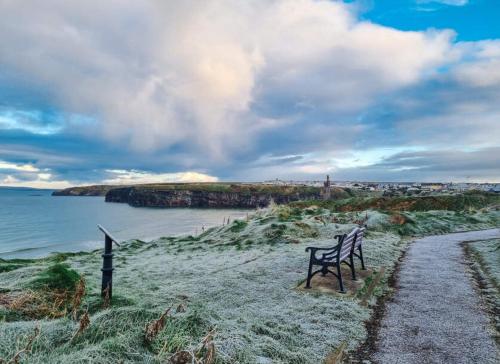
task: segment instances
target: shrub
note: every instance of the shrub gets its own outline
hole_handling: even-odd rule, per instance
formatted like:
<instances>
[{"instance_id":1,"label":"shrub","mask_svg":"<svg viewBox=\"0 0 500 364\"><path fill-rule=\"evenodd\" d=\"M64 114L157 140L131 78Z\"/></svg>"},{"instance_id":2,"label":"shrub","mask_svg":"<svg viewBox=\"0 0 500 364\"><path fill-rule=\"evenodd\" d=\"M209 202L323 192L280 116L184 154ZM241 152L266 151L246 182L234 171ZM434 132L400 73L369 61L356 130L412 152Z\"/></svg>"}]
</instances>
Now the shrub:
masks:
<instances>
[{"instance_id":1,"label":"shrub","mask_svg":"<svg viewBox=\"0 0 500 364\"><path fill-rule=\"evenodd\" d=\"M286 230L286 225L280 224L271 224L268 228L264 229L264 237L268 239L270 243L276 243L281 241L284 234L285 234Z\"/></svg>"},{"instance_id":2,"label":"shrub","mask_svg":"<svg viewBox=\"0 0 500 364\"><path fill-rule=\"evenodd\" d=\"M0 264L0 273L7 272L17 269L21 267L22 267L22 265L16 264Z\"/></svg>"},{"instance_id":3,"label":"shrub","mask_svg":"<svg viewBox=\"0 0 500 364\"><path fill-rule=\"evenodd\" d=\"M77 283L80 279L80 275L75 271L70 268L69 265L61 263L56 263L45 270L36 278L31 282L31 286L36 289L47 288L55 290L59 290L74 291Z\"/></svg>"},{"instance_id":4,"label":"shrub","mask_svg":"<svg viewBox=\"0 0 500 364\"><path fill-rule=\"evenodd\" d=\"M245 229L246 225L247 227L247 222L242 220L234 220L230 228L230 231L235 233L240 232Z\"/></svg>"}]
</instances>

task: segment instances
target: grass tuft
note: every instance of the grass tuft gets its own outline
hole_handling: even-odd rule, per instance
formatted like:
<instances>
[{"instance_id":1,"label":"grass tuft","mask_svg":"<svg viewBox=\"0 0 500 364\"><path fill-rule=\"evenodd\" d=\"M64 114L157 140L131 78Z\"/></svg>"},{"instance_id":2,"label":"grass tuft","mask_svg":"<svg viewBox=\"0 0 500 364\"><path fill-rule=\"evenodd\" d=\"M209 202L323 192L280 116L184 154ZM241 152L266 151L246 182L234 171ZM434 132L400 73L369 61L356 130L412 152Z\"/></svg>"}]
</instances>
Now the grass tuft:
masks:
<instances>
[{"instance_id":1,"label":"grass tuft","mask_svg":"<svg viewBox=\"0 0 500 364\"><path fill-rule=\"evenodd\" d=\"M245 227L249 224L245 221L241 220L234 220L230 228L230 231L234 233L236 233L240 232L245 229Z\"/></svg>"},{"instance_id":2,"label":"grass tuft","mask_svg":"<svg viewBox=\"0 0 500 364\"><path fill-rule=\"evenodd\" d=\"M47 288L52 290L69 291L75 291L76 286L80 279L80 275L66 264L60 263L56 263L45 270L36 278L31 282L31 287L35 289L40 289Z\"/></svg>"}]
</instances>

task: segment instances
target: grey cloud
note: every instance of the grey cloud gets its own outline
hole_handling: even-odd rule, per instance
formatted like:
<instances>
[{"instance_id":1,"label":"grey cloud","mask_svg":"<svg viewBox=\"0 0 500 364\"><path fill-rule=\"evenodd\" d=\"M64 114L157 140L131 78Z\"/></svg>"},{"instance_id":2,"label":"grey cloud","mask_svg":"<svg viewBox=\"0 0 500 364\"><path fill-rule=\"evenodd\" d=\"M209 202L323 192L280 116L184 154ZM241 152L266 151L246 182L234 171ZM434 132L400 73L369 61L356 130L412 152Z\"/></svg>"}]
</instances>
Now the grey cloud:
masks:
<instances>
[{"instance_id":1,"label":"grey cloud","mask_svg":"<svg viewBox=\"0 0 500 364\"><path fill-rule=\"evenodd\" d=\"M450 46L450 32L403 32L369 23L358 22L343 3L309 0L241 3L225 0L173 2L163 1L88 2L76 4L58 0L42 2L2 2L0 10L8 15L0 25L0 65L11 76L10 83L28 89L40 89L46 92L46 101L63 112L82 114L99 120L96 128L71 125L75 132L91 137L101 137L143 151L156 150L181 143L192 148L193 152L207 154L222 162L232 150L251 147L257 135L269 131L261 116L253 113L253 104L263 102L274 93L282 96L289 105L300 104L331 111L352 111L370 103L374 95L416 82L427 68L443 64Z\"/></svg>"},{"instance_id":2,"label":"grey cloud","mask_svg":"<svg viewBox=\"0 0 500 364\"><path fill-rule=\"evenodd\" d=\"M1 135L9 146L0 150L0 158L13 159L34 158L38 165L56 169L66 176L84 178L85 172L99 178L105 168L135 169L171 172L190 168L229 178L236 176L256 179L284 176L306 179L336 168L332 157L351 151L382 147L420 146L432 150L497 147L500 139L499 116L500 79L495 69L483 66L499 61L498 41L454 44L452 31L405 32L358 20L348 6L340 2L300 0L237 2L227 0L191 1L136 1L75 3L59 0L0 3L0 12L11 14L0 22L0 107L18 110L43 108L56 109L63 121L61 133L41 141ZM399 173L422 178L441 177L446 164L428 156L404 156L415 170L395 172L404 158L354 170L338 171L341 176L392 177ZM74 115L82 115L94 121L90 124L75 122ZM23 151L9 153L15 143L26 143ZM483 176L496 176L486 165ZM473 154L457 154L457 158L467 158ZM67 156L68 160L58 159L57 155Z\"/></svg>"},{"instance_id":3,"label":"grey cloud","mask_svg":"<svg viewBox=\"0 0 500 364\"><path fill-rule=\"evenodd\" d=\"M376 164L360 168L339 170L336 177L346 179L400 181L441 181L445 182L454 181L500 181L500 146L472 151L448 150L437 150L421 152L401 153L391 156Z\"/></svg>"}]
</instances>

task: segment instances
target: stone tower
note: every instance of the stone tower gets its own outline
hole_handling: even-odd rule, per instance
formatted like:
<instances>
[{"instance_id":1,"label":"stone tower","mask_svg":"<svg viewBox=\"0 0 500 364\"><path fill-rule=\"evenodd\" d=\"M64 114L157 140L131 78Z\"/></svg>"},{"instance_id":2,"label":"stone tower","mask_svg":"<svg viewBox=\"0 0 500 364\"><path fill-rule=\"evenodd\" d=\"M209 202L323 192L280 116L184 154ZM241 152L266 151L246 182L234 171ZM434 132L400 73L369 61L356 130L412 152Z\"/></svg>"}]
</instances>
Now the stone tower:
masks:
<instances>
[{"instance_id":1,"label":"stone tower","mask_svg":"<svg viewBox=\"0 0 500 364\"><path fill-rule=\"evenodd\" d=\"M325 201L326 200L330 199L331 195L331 183L329 175L327 175L326 181L322 184L324 184L322 191L322 197Z\"/></svg>"}]
</instances>

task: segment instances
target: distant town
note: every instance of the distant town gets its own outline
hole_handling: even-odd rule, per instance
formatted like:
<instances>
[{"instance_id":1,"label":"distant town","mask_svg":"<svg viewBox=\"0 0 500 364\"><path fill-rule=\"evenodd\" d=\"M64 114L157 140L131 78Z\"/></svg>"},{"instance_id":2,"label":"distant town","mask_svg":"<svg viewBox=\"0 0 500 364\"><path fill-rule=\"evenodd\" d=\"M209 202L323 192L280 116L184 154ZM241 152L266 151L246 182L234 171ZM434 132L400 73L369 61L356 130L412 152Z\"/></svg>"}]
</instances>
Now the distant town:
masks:
<instances>
[{"instance_id":1,"label":"distant town","mask_svg":"<svg viewBox=\"0 0 500 364\"><path fill-rule=\"evenodd\" d=\"M500 193L500 183L441 183L407 182L372 182L350 181L331 181L327 175L327 182L333 187L348 188L369 191L377 191L382 192L388 195L407 194L454 193L475 190L490 192ZM305 181L283 180L277 179L275 180L268 180L263 182L264 184L281 185L299 185L321 187L325 186L325 181Z\"/></svg>"}]
</instances>

